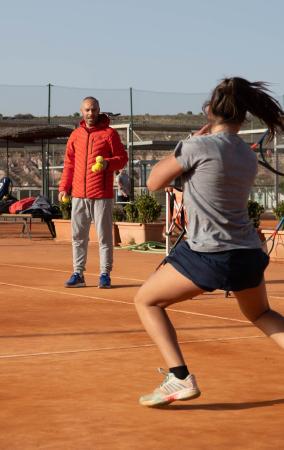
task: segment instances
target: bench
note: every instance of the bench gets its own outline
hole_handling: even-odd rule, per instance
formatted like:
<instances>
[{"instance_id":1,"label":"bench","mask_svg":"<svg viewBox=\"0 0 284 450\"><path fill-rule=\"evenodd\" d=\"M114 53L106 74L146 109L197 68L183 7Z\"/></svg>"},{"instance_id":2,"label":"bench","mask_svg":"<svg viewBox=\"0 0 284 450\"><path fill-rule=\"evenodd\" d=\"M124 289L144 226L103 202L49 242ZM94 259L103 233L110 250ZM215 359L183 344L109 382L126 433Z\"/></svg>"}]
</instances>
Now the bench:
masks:
<instances>
[{"instance_id":1,"label":"bench","mask_svg":"<svg viewBox=\"0 0 284 450\"><path fill-rule=\"evenodd\" d=\"M12 214L4 213L0 215L0 222L18 222L22 223L23 227L22 225L21 237L26 237L31 238L32 226L32 222L36 220L40 219L46 223L53 239L54 238L56 237L56 232L54 224L51 218L49 221L48 219L38 218L33 217L32 214Z\"/></svg>"}]
</instances>

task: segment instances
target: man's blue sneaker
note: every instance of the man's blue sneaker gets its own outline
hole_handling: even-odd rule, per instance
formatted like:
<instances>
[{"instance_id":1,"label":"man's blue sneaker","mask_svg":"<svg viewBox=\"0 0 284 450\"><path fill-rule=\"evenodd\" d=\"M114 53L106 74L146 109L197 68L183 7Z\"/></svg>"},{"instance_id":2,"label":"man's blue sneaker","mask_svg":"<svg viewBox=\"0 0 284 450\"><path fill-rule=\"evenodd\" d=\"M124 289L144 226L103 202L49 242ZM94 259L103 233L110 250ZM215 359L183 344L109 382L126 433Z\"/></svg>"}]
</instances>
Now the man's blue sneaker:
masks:
<instances>
[{"instance_id":1,"label":"man's blue sneaker","mask_svg":"<svg viewBox=\"0 0 284 450\"><path fill-rule=\"evenodd\" d=\"M110 277L108 273L102 273L99 278L99 283L98 287L101 288L111 288L111 281Z\"/></svg>"},{"instance_id":2,"label":"man's blue sneaker","mask_svg":"<svg viewBox=\"0 0 284 450\"><path fill-rule=\"evenodd\" d=\"M84 287L86 286L84 278L84 276L79 274L78 272L74 272L69 279L65 282L64 286L68 288L75 288Z\"/></svg>"}]
</instances>

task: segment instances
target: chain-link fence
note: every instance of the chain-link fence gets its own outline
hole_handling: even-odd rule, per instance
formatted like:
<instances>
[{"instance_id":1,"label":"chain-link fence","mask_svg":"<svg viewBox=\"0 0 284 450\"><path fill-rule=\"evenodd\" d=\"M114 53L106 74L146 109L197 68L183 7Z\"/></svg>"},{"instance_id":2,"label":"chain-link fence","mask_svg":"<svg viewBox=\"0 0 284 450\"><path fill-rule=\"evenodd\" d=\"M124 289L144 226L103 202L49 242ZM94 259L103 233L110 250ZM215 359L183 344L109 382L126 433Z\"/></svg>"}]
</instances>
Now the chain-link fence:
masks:
<instances>
[{"instance_id":1,"label":"chain-link fence","mask_svg":"<svg viewBox=\"0 0 284 450\"><path fill-rule=\"evenodd\" d=\"M83 98L88 96L92 96L98 99L100 103L102 111L119 113L123 116L128 116L132 114L136 116L143 115L159 115L163 116L185 114L201 114L204 102L209 98L209 92L198 93L178 92L163 92L142 90L133 88L119 89L104 89L58 86L50 83L45 86L34 86L0 85L0 92L1 102L0 117L5 119L10 117L19 119L31 117L54 120L59 118L76 116L79 114L80 104ZM284 108L284 94L274 94L275 97Z\"/></svg>"},{"instance_id":2,"label":"chain-link fence","mask_svg":"<svg viewBox=\"0 0 284 450\"><path fill-rule=\"evenodd\" d=\"M75 88L49 85L45 86L0 86L1 103L0 118L0 129L33 126L44 124L58 124L70 127L70 131L79 124L80 116L80 105L83 98L93 96L99 100L102 111L107 112L111 119L111 125L117 129L129 154L129 172L133 181L133 193L146 191L146 181L153 164L173 150L179 140L187 138L191 132L204 124L206 119L202 112L202 107L210 93L190 93L156 92L133 89L115 89ZM57 188L62 172L66 139L45 139L21 142L0 138L0 178L6 175L12 179L16 195L20 198L41 193L48 194L54 203L57 198ZM264 205L266 209L270 209L284 199L284 177L275 174L261 166L251 197ZM284 135L278 135L276 144L265 148L266 155L272 167L284 172ZM261 134L254 131L260 126L258 121L252 118L244 127L252 132L243 136L250 143L256 142ZM277 99L284 108L284 95L277 95ZM164 196L157 194L162 203Z\"/></svg>"}]
</instances>

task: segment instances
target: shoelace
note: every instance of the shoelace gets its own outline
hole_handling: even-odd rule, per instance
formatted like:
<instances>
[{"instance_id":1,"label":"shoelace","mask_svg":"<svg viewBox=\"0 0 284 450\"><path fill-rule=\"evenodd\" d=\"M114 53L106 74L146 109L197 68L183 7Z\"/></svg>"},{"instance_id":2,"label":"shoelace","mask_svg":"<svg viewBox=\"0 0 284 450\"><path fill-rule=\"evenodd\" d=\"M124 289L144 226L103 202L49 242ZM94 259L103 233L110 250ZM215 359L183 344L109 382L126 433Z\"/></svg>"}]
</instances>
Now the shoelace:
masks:
<instances>
[{"instance_id":1,"label":"shoelace","mask_svg":"<svg viewBox=\"0 0 284 450\"><path fill-rule=\"evenodd\" d=\"M103 280L107 280L111 277L108 276L110 275L106 273L102 273L100 276L100 278L105 279Z\"/></svg>"},{"instance_id":2,"label":"shoelace","mask_svg":"<svg viewBox=\"0 0 284 450\"><path fill-rule=\"evenodd\" d=\"M80 278L81 278L79 273L76 272L72 274L71 279L72 283L74 281L80 280Z\"/></svg>"},{"instance_id":3,"label":"shoelace","mask_svg":"<svg viewBox=\"0 0 284 450\"><path fill-rule=\"evenodd\" d=\"M161 388L167 381L168 381L171 374L171 373L166 371L166 370L162 368L158 368L158 370L157 368L158 372L165 376L165 379L163 381L160 385Z\"/></svg>"}]
</instances>

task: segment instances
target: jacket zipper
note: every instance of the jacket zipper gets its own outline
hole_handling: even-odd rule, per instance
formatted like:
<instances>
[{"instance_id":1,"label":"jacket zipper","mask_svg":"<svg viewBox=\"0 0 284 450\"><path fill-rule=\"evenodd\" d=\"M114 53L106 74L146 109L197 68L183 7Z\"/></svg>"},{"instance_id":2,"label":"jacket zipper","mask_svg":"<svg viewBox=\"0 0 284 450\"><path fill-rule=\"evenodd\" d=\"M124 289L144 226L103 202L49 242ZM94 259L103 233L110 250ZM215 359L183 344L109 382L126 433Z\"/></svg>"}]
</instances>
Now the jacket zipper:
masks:
<instances>
[{"instance_id":1,"label":"jacket zipper","mask_svg":"<svg viewBox=\"0 0 284 450\"><path fill-rule=\"evenodd\" d=\"M85 169L84 186L84 193L85 193L84 197L86 198L86 187L87 171L88 155L89 138L90 135L88 131L87 130L88 135L87 140L86 152L85 165Z\"/></svg>"}]
</instances>

